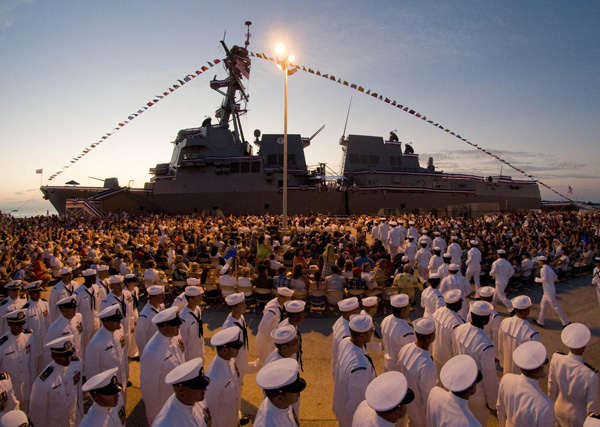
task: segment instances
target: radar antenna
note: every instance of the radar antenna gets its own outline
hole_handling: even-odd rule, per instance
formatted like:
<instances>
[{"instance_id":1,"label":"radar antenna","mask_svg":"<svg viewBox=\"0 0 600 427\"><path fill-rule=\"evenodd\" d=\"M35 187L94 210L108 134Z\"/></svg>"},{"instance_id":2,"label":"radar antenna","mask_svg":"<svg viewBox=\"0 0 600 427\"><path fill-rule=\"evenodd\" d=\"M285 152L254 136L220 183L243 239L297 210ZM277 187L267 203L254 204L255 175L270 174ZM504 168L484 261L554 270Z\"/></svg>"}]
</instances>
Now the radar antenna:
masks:
<instances>
[{"instance_id":1,"label":"radar antenna","mask_svg":"<svg viewBox=\"0 0 600 427\"><path fill-rule=\"evenodd\" d=\"M349 106L346 119L342 137L340 139L339 143L342 147L342 150L343 154L341 163L340 167L340 171L339 176L343 175L344 167L345 169L345 164L347 148L347 143L345 140L345 134L349 117L349 115L351 107L352 99L352 95L349 104Z\"/></svg>"},{"instance_id":2,"label":"radar antenna","mask_svg":"<svg viewBox=\"0 0 600 427\"><path fill-rule=\"evenodd\" d=\"M250 44L250 39L251 35L249 30L252 23L251 21L246 21L245 24L247 27L247 31L245 44L245 48L247 49L249 44Z\"/></svg>"}]
</instances>

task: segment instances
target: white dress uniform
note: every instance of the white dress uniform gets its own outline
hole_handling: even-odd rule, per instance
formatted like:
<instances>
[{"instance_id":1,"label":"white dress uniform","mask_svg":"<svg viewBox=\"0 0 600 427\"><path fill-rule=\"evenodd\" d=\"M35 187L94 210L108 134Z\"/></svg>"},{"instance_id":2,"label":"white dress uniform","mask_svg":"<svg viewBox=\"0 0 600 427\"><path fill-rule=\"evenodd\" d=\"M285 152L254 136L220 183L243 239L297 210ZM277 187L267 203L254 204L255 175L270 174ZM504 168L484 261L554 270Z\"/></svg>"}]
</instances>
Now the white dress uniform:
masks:
<instances>
[{"instance_id":1,"label":"white dress uniform","mask_svg":"<svg viewBox=\"0 0 600 427\"><path fill-rule=\"evenodd\" d=\"M62 366L52 361L35 381L32 388L29 415L33 425L52 427L73 427L78 426L82 416L81 366L80 361L71 361L70 366Z\"/></svg>"},{"instance_id":2,"label":"white dress uniform","mask_svg":"<svg viewBox=\"0 0 600 427\"><path fill-rule=\"evenodd\" d=\"M152 322L153 317L161 311L164 310L164 305L160 303L159 309L156 308L149 303L147 303L139 314L134 334L139 352L142 354L147 343L157 331L157 327Z\"/></svg>"},{"instance_id":3,"label":"white dress uniform","mask_svg":"<svg viewBox=\"0 0 600 427\"><path fill-rule=\"evenodd\" d=\"M417 240L417 241L420 247L424 242L426 244L426 248L429 249L433 248L432 247L432 240L430 236L426 234L422 234Z\"/></svg>"},{"instance_id":4,"label":"white dress uniform","mask_svg":"<svg viewBox=\"0 0 600 427\"><path fill-rule=\"evenodd\" d=\"M253 425L255 427L298 427L298 421L295 417L291 406L285 409L281 409L272 404L268 398L265 398L259 407Z\"/></svg>"},{"instance_id":5,"label":"white dress uniform","mask_svg":"<svg viewBox=\"0 0 600 427\"><path fill-rule=\"evenodd\" d=\"M129 373L129 366L126 352L125 351L125 340L121 329L111 332L102 326L98 332L93 336L88 345L90 351L85 354L85 377L89 379L109 369L118 368L116 375L119 381L125 389Z\"/></svg>"},{"instance_id":6,"label":"white dress uniform","mask_svg":"<svg viewBox=\"0 0 600 427\"><path fill-rule=\"evenodd\" d=\"M75 351L75 356L81 360L81 346L82 318L81 313L76 313L72 319L67 319L61 314L52 324L47 331L46 336L46 341L47 343L59 338L62 336L73 335L72 344ZM45 360L49 363L52 361L50 349L46 347L44 350Z\"/></svg>"},{"instance_id":7,"label":"white dress uniform","mask_svg":"<svg viewBox=\"0 0 600 427\"><path fill-rule=\"evenodd\" d=\"M377 415L376 411L371 408L365 399L359 405L353 417L352 422L352 427L393 427L397 425L387 421Z\"/></svg>"},{"instance_id":8,"label":"white dress uniform","mask_svg":"<svg viewBox=\"0 0 600 427\"><path fill-rule=\"evenodd\" d=\"M487 425L487 422L490 415L490 409L494 410L498 396L498 379L496 374L495 351L493 344L484 331L470 323L466 323L455 328L454 333L453 349L455 355L464 354L470 356L475 360L478 370L482 373L483 378L480 384L478 384L475 394L469 398L469 405L474 415L483 426Z\"/></svg>"},{"instance_id":9,"label":"white dress uniform","mask_svg":"<svg viewBox=\"0 0 600 427\"><path fill-rule=\"evenodd\" d=\"M239 378L234 359L226 360L217 355L206 370L205 374L211 381L206 392L205 399L206 405L211 412L212 420L212 427L224 427L237 426L241 407L241 395Z\"/></svg>"},{"instance_id":10,"label":"white dress uniform","mask_svg":"<svg viewBox=\"0 0 600 427\"><path fill-rule=\"evenodd\" d=\"M470 283L471 276L474 280L477 291L481 287L480 283L480 279L481 265L482 255L480 251L477 247L472 247L468 252L466 261L467 269L465 273L465 278L469 284Z\"/></svg>"},{"instance_id":11,"label":"white dress uniform","mask_svg":"<svg viewBox=\"0 0 600 427\"><path fill-rule=\"evenodd\" d=\"M451 290L456 289L461 291L463 303L459 312L461 319L465 320L467 316L468 312L468 305L466 299L467 296L471 294L472 290L471 286L459 272L454 274L450 274L441 281L439 287L440 292L442 295Z\"/></svg>"},{"instance_id":12,"label":"white dress uniform","mask_svg":"<svg viewBox=\"0 0 600 427\"><path fill-rule=\"evenodd\" d=\"M99 301L103 301L111 291L110 290L109 283L109 279L107 278L102 280L98 278L96 280L96 285L98 286L99 294Z\"/></svg>"},{"instance_id":13,"label":"white dress uniform","mask_svg":"<svg viewBox=\"0 0 600 427\"><path fill-rule=\"evenodd\" d=\"M197 402L192 405L187 405L180 402L173 393L165 403L151 427L175 427L206 427L211 425L211 417L204 402Z\"/></svg>"},{"instance_id":14,"label":"white dress uniform","mask_svg":"<svg viewBox=\"0 0 600 427\"><path fill-rule=\"evenodd\" d=\"M600 304L600 269L599 267L595 267L593 271L592 278L592 285L595 285L599 304Z\"/></svg>"},{"instance_id":15,"label":"white dress uniform","mask_svg":"<svg viewBox=\"0 0 600 427\"><path fill-rule=\"evenodd\" d=\"M389 251L392 257L397 253L400 246L404 239L401 228L396 227L391 229L389 233L388 238Z\"/></svg>"},{"instance_id":16,"label":"white dress uniform","mask_svg":"<svg viewBox=\"0 0 600 427\"><path fill-rule=\"evenodd\" d=\"M424 313L423 317L429 318L433 318L433 313L438 309L445 306L445 304L442 293L440 292L438 288L434 288L430 286L428 286L421 295L421 305L424 309Z\"/></svg>"},{"instance_id":17,"label":"white dress uniform","mask_svg":"<svg viewBox=\"0 0 600 427\"><path fill-rule=\"evenodd\" d=\"M9 332L0 338L0 372L5 372L10 376L16 397L21 404L21 410L26 409L28 404L31 390L31 385L35 377L33 373L33 364L32 353L34 340L32 330L24 330L24 332L16 336Z\"/></svg>"},{"instance_id":18,"label":"white dress uniform","mask_svg":"<svg viewBox=\"0 0 600 427\"><path fill-rule=\"evenodd\" d=\"M521 426L551 427L555 426L556 420L552 403L548 397L540 390L538 381L521 375L513 374L505 374L502 379L499 386L498 399L497 405L499 425L502 427L523 427ZM573 426L582 424L570 424Z\"/></svg>"},{"instance_id":19,"label":"white dress uniform","mask_svg":"<svg viewBox=\"0 0 600 427\"><path fill-rule=\"evenodd\" d=\"M20 309L28 302L22 298L18 298L15 300L8 296L0 302L0 337L10 331L10 328L8 327L4 317L8 313Z\"/></svg>"},{"instance_id":20,"label":"white dress uniform","mask_svg":"<svg viewBox=\"0 0 600 427\"><path fill-rule=\"evenodd\" d=\"M140 387L145 405L147 418L150 426L164 404L173 392L172 386L165 383L166 376L170 371L184 362L183 352L184 348L183 342L179 336L169 338L157 331L147 344L141 357L140 366Z\"/></svg>"},{"instance_id":21,"label":"white dress uniform","mask_svg":"<svg viewBox=\"0 0 600 427\"><path fill-rule=\"evenodd\" d=\"M129 345L134 333L136 316L134 309L133 298L130 292L125 288L119 298L111 291L104 300L101 301L100 311L116 303L120 304L121 312L123 316L121 323L126 345L126 350L129 356Z\"/></svg>"},{"instance_id":22,"label":"white dress uniform","mask_svg":"<svg viewBox=\"0 0 600 427\"><path fill-rule=\"evenodd\" d=\"M447 391L436 385L430 392L427 408L427 418L429 426L442 427L481 427L480 423L473 415L469 407L469 401L461 398Z\"/></svg>"},{"instance_id":23,"label":"white dress uniform","mask_svg":"<svg viewBox=\"0 0 600 427\"><path fill-rule=\"evenodd\" d=\"M403 373L407 380L408 386L415 394L414 400L408 404L408 419L411 427L426 427L426 413L428 398L431 391L436 384L437 376L437 371L435 365L429 352L420 348L415 344L411 344L403 347L398 356L398 362L399 370Z\"/></svg>"},{"instance_id":24,"label":"white dress uniform","mask_svg":"<svg viewBox=\"0 0 600 427\"><path fill-rule=\"evenodd\" d=\"M418 241L419 240L421 236L419 232L414 225L410 225L410 226L407 232L407 237L413 237L415 241Z\"/></svg>"},{"instance_id":25,"label":"white dress uniform","mask_svg":"<svg viewBox=\"0 0 600 427\"><path fill-rule=\"evenodd\" d=\"M60 316L60 311L57 306L57 302L72 295L76 289L79 285L76 281L72 281L67 285L61 280L51 289L48 304L49 302L49 307L50 321L53 322Z\"/></svg>"},{"instance_id":26,"label":"white dress uniform","mask_svg":"<svg viewBox=\"0 0 600 427\"><path fill-rule=\"evenodd\" d=\"M186 362L199 357L205 359L204 339L203 334L204 334L201 310L200 307L196 307L193 312L187 305L181 312L180 317L184 322L180 327L180 335L185 347L184 358Z\"/></svg>"},{"instance_id":27,"label":"white dress uniform","mask_svg":"<svg viewBox=\"0 0 600 427\"><path fill-rule=\"evenodd\" d=\"M248 356L248 351L249 347L247 325L245 319L243 315L241 315L239 320L234 318L230 313L224 322L221 328L222 330L233 326L237 326L242 332L244 340L244 346L239 350L238 355L235 359L236 364L240 373L240 380L247 374L249 369ZM267 363L267 359L271 356L268 356L264 363L265 364ZM273 351L277 352L277 348Z\"/></svg>"},{"instance_id":28,"label":"white dress uniform","mask_svg":"<svg viewBox=\"0 0 600 427\"><path fill-rule=\"evenodd\" d=\"M451 256L451 263L456 264L460 266L462 262L462 249L458 243L457 242L453 242L449 246L448 245L447 252L445 252Z\"/></svg>"},{"instance_id":29,"label":"white dress uniform","mask_svg":"<svg viewBox=\"0 0 600 427\"><path fill-rule=\"evenodd\" d=\"M414 268L416 257L416 255L418 250L416 245L413 240L413 242L408 241L405 245L404 250L405 256L408 258L410 267Z\"/></svg>"},{"instance_id":30,"label":"white dress uniform","mask_svg":"<svg viewBox=\"0 0 600 427\"><path fill-rule=\"evenodd\" d=\"M94 402L78 427L120 427L125 425L126 415L126 411L123 399L123 395L120 393L117 406L113 408L103 407Z\"/></svg>"},{"instance_id":31,"label":"white dress uniform","mask_svg":"<svg viewBox=\"0 0 600 427\"><path fill-rule=\"evenodd\" d=\"M262 365L267 356L271 353L275 346L271 337L270 334L277 326L283 317L283 309L279 303L277 298L274 298L265 305L262 318L258 328L258 332L255 340L259 359L259 365Z\"/></svg>"},{"instance_id":32,"label":"white dress uniform","mask_svg":"<svg viewBox=\"0 0 600 427\"><path fill-rule=\"evenodd\" d=\"M351 342L350 338L344 338L339 346L338 355L338 371L335 380L335 384L333 400L333 409L340 427L350 427L352 424L352 418L359 405L365 398L365 392L368 384L377 376L372 362L365 349L357 346Z\"/></svg>"},{"instance_id":33,"label":"white dress uniform","mask_svg":"<svg viewBox=\"0 0 600 427\"><path fill-rule=\"evenodd\" d=\"M441 251L441 254L444 254L447 248L447 244L445 240L440 236L438 236L434 238L432 243L432 247L439 247Z\"/></svg>"},{"instance_id":34,"label":"white dress uniform","mask_svg":"<svg viewBox=\"0 0 600 427\"><path fill-rule=\"evenodd\" d=\"M434 254L430 259L428 265L428 269L429 275L438 273L438 271L439 267L443 265L443 259L441 255L438 255L440 256Z\"/></svg>"},{"instance_id":35,"label":"white dress uniform","mask_svg":"<svg viewBox=\"0 0 600 427\"><path fill-rule=\"evenodd\" d=\"M554 310L559 317L563 326L569 324L569 321L567 317L556 301L555 292L555 286L554 282L558 278L556 274L549 265L545 264L540 271L540 278L534 279L538 283L542 283L543 291L543 295L540 304L540 310L537 322L542 325L544 324L545 315L549 305Z\"/></svg>"},{"instance_id":36,"label":"white dress uniform","mask_svg":"<svg viewBox=\"0 0 600 427\"><path fill-rule=\"evenodd\" d=\"M420 248L416 254L415 259L418 265L418 273L420 278L425 282L428 278L429 273L428 268L429 262L432 255L428 248Z\"/></svg>"},{"instance_id":37,"label":"white dress uniform","mask_svg":"<svg viewBox=\"0 0 600 427\"><path fill-rule=\"evenodd\" d=\"M435 329L436 331L435 340L432 344L431 351L438 373L447 361L454 356L453 349L454 329L464 323L457 313L451 310L446 307L442 307L433 313L433 319L435 323Z\"/></svg>"},{"instance_id":38,"label":"white dress uniform","mask_svg":"<svg viewBox=\"0 0 600 427\"><path fill-rule=\"evenodd\" d=\"M510 313L513 309L512 302L505 296L505 290L511 277L513 276L515 271L510 262L503 258L499 258L492 263L490 274L495 280L495 291L493 299L493 304L496 305L498 300L499 300L505 305Z\"/></svg>"},{"instance_id":39,"label":"white dress uniform","mask_svg":"<svg viewBox=\"0 0 600 427\"><path fill-rule=\"evenodd\" d=\"M449 275L449 265L448 263L444 263L438 268L437 273L439 275L440 279L443 279Z\"/></svg>"},{"instance_id":40,"label":"white dress uniform","mask_svg":"<svg viewBox=\"0 0 600 427\"><path fill-rule=\"evenodd\" d=\"M526 319L522 319L516 316L503 319L500 324L500 328L498 332L498 358L503 369L503 374L511 373L520 374L522 370L513 362L513 352L518 346L527 341L536 341L541 342L541 338L538 331L533 328Z\"/></svg>"},{"instance_id":41,"label":"white dress uniform","mask_svg":"<svg viewBox=\"0 0 600 427\"><path fill-rule=\"evenodd\" d=\"M27 319L24 328L33 330L33 340L32 349L35 356L33 375L38 376L46 365L45 361L44 348L45 344L49 342L46 338L47 331L51 324L49 315L48 302L41 299L38 301L29 300L23 307L26 311L25 315Z\"/></svg>"},{"instance_id":42,"label":"white dress uniform","mask_svg":"<svg viewBox=\"0 0 600 427\"><path fill-rule=\"evenodd\" d=\"M12 384L10 377L7 373L0 373L0 400L4 400L6 402L4 408L5 409L0 410L0 418L7 412L12 410L19 409L19 401L16 399Z\"/></svg>"},{"instance_id":43,"label":"white dress uniform","mask_svg":"<svg viewBox=\"0 0 600 427\"><path fill-rule=\"evenodd\" d=\"M333 331L332 356L332 375L335 384L335 381L339 361L338 357L339 347L342 340L347 337L350 337L349 321L342 316L336 321L333 327Z\"/></svg>"},{"instance_id":44,"label":"white dress uniform","mask_svg":"<svg viewBox=\"0 0 600 427\"><path fill-rule=\"evenodd\" d=\"M548 379L548 396L554 403L554 407L558 426L577 426L582 425L588 413L598 413L599 409L598 398L598 372L592 367L586 364L583 357L572 353L566 354L557 351L553 356L550 365Z\"/></svg>"},{"instance_id":45,"label":"white dress uniform","mask_svg":"<svg viewBox=\"0 0 600 427\"><path fill-rule=\"evenodd\" d=\"M85 358L85 350L92 337L100 328L100 322L96 315L98 314L100 307L99 290L97 285L93 284L88 288L84 285L78 287L74 293L76 297L77 307L77 311L81 314L82 318L81 351L82 360Z\"/></svg>"},{"instance_id":46,"label":"white dress uniform","mask_svg":"<svg viewBox=\"0 0 600 427\"><path fill-rule=\"evenodd\" d=\"M264 366L265 366L274 361L278 360L283 359L283 357L278 351L278 349L275 349L267 358L265 361Z\"/></svg>"},{"instance_id":47,"label":"white dress uniform","mask_svg":"<svg viewBox=\"0 0 600 427\"><path fill-rule=\"evenodd\" d=\"M413 329L406 320L396 317L392 314L384 318L381 324L381 329L384 352L384 372L401 370L397 364L399 351L405 346L416 341L416 337Z\"/></svg>"},{"instance_id":48,"label":"white dress uniform","mask_svg":"<svg viewBox=\"0 0 600 427\"><path fill-rule=\"evenodd\" d=\"M493 344L495 349L495 357L498 361L500 359L499 354L498 336L499 334L500 325L503 319L501 317L495 310L492 310L489 321L484 327L484 331ZM469 310L467 317L467 322L471 322L471 311Z\"/></svg>"}]
</instances>

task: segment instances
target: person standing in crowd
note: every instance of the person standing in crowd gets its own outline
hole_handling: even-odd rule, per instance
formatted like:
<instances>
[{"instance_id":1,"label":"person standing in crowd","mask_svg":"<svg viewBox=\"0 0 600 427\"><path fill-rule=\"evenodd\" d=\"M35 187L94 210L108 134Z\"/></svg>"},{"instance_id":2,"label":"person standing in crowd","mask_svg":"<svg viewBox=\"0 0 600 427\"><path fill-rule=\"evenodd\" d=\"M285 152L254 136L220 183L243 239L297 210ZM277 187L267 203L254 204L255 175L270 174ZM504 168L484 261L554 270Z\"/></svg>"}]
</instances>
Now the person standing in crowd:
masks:
<instances>
[{"instance_id":1,"label":"person standing in crowd","mask_svg":"<svg viewBox=\"0 0 600 427\"><path fill-rule=\"evenodd\" d=\"M563 427L579 425L583 425L587 413L599 412L598 395L598 371L584 362L583 354L591 337L591 333L588 327L580 323L572 323L563 329L561 336L562 343L569 349L569 354L555 352L550 363L548 379L548 396L554 403L554 408L557 420L557 425Z\"/></svg>"},{"instance_id":2,"label":"person standing in crowd","mask_svg":"<svg viewBox=\"0 0 600 427\"><path fill-rule=\"evenodd\" d=\"M444 298L442 294L438 288L440 284L441 280L439 274L434 274L429 276L428 282L429 286L424 290L421 296L421 307L424 308L424 317L431 318L433 317L433 313L438 309L445 306Z\"/></svg>"},{"instance_id":3,"label":"person standing in crowd","mask_svg":"<svg viewBox=\"0 0 600 427\"><path fill-rule=\"evenodd\" d=\"M270 334L284 318L283 306L285 302L290 300L293 295L293 290L283 287L277 289L277 297L271 300L265 305L262 318L258 328L258 332L256 338L256 345L258 353L258 366L262 366L265 360L275 347Z\"/></svg>"},{"instance_id":4,"label":"person standing in crowd","mask_svg":"<svg viewBox=\"0 0 600 427\"><path fill-rule=\"evenodd\" d=\"M44 347L47 342L46 337L47 330L51 326L50 322L48 302L41 299L42 281L36 281L25 285L29 298L26 304L22 308L26 310L25 315L27 320L24 327L33 331L33 338L32 353L38 356L34 356L33 376L38 375L42 371L46 364L44 353Z\"/></svg>"},{"instance_id":5,"label":"person standing in crowd","mask_svg":"<svg viewBox=\"0 0 600 427\"><path fill-rule=\"evenodd\" d=\"M187 301L187 305L182 309L180 317L183 322L180 328L180 335L185 347L184 358L186 362L199 357L203 359L205 355L204 342L204 328L200 306L202 299L202 288L195 286L188 286L185 290L185 297Z\"/></svg>"},{"instance_id":6,"label":"person standing in crowd","mask_svg":"<svg viewBox=\"0 0 600 427\"><path fill-rule=\"evenodd\" d=\"M562 324L563 328L570 323L566 315L556 301L555 290L555 282L558 278L558 277L552 268L548 264L546 256L538 256L538 263L541 268L539 278L535 278L536 283L542 283L543 291L543 295L540 304L540 310L538 318L534 322L539 326L543 328L544 327L545 315L549 305L559 317Z\"/></svg>"},{"instance_id":7,"label":"person standing in crowd","mask_svg":"<svg viewBox=\"0 0 600 427\"><path fill-rule=\"evenodd\" d=\"M418 266L418 274L422 282L427 282L429 272L428 267L432 254L428 247L428 242L419 240L421 248L417 252L415 256L416 261Z\"/></svg>"},{"instance_id":8,"label":"person standing in crowd","mask_svg":"<svg viewBox=\"0 0 600 427\"><path fill-rule=\"evenodd\" d=\"M465 275L465 279L470 286L472 277L475 284L476 290L477 292L480 287L480 279L481 265L482 255L478 247L478 241L474 239L470 241L471 248L467 254L467 258L466 262L467 268Z\"/></svg>"},{"instance_id":9,"label":"person standing in crowd","mask_svg":"<svg viewBox=\"0 0 600 427\"><path fill-rule=\"evenodd\" d=\"M64 335L71 335L75 356L81 360L81 334L83 330L82 325L82 316L77 311L76 295L73 295L60 300L55 304L58 308L60 315L52 324L49 328L46 334L46 341L52 341ZM51 351L47 348L45 352L45 359L48 364L51 360Z\"/></svg>"},{"instance_id":10,"label":"person standing in crowd","mask_svg":"<svg viewBox=\"0 0 600 427\"><path fill-rule=\"evenodd\" d=\"M356 297L350 297L342 300L338 302L338 308L342 314L334 324L332 328L333 343L332 344L332 375L335 385L335 380L337 372L338 362L338 356L337 356L340 343L345 338L350 336L349 320L352 315L360 313L360 305Z\"/></svg>"},{"instance_id":11,"label":"person standing in crowd","mask_svg":"<svg viewBox=\"0 0 600 427\"><path fill-rule=\"evenodd\" d=\"M100 309L99 290L96 284L96 271L92 269L87 269L82 272L84 279L83 285L78 287L74 292L79 313L82 317L81 350L81 357L85 360L85 350L90 340L100 327L100 323L96 315L97 315Z\"/></svg>"},{"instance_id":12,"label":"person standing in crowd","mask_svg":"<svg viewBox=\"0 0 600 427\"><path fill-rule=\"evenodd\" d=\"M98 265L98 271L96 281L96 285L98 286L99 294L98 298L101 303L104 300L110 292L109 271L109 265Z\"/></svg>"},{"instance_id":13,"label":"person standing in crowd","mask_svg":"<svg viewBox=\"0 0 600 427\"><path fill-rule=\"evenodd\" d=\"M451 243L447 249L447 254L451 256L451 263L462 265L462 249L458 241L458 236L452 234L451 239Z\"/></svg>"},{"instance_id":14,"label":"person standing in crowd","mask_svg":"<svg viewBox=\"0 0 600 427\"><path fill-rule=\"evenodd\" d=\"M300 341L296 329L293 325L287 324L289 325L280 326L271 333L271 335L276 346L276 349L269 355L265 361L265 365L276 360L287 358L295 358L300 346Z\"/></svg>"},{"instance_id":15,"label":"person standing in crowd","mask_svg":"<svg viewBox=\"0 0 600 427\"><path fill-rule=\"evenodd\" d=\"M13 311L21 309L25 305L27 301L24 299L19 297L19 292L21 288L22 281L12 281L6 284L4 287L8 294L8 296L0 302L0 319L3 319L6 314ZM4 335L9 330L5 322L0 322L0 336Z\"/></svg>"},{"instance_id":16,"label":"person standing in crowd","mask_svg":"<svg viewBox=\"0 0 600 427\"><path fill-rule=\"evenodd\" d=\"M70 296L74 293L75 289L79 286L78 283L73 280L72 271L71 267L62 267L60 271L61 280L52 288L50 292L49 303L50 321L53 322L59 317L60 313L56 304L58 301Z\"/></svg>"},{"instance_id":17,"label":"person standing in crowd","mask_svg":"<svg viewBox=\"0 0 600 427\"><path fill-rule=\"evenodd\" d=\"M493 309L492 309L489 322L484 326L484 331L488 337L492 342L494 346L497 360L499 359L499 355L498 338L499 330L502 319L500 315ZM488 286L478 288L477 293L480 299L487 302L491 304L493 300L493 296L495 291L494 287ZM467 322L471 322L470 311L467 317Z\"/></svg>"},{"instance_id":18,"label":"person standing in crowd","mask_svg":"<svg viewBox=\"0 0 600 427\"><path fill-rule=\"evenodd\" d=\"M592 279L591 286L596 288L599 305L600 305L600 257L595 257L594 260L595 267L592 274Z\"/></svg>"},{"instance_id":19,"label":"person standing in crowd","mask_svg":"<svg viewBox=\"0 0 600 427\"><path fill-rule=\"evenodd\" d=\"M82 387L82 391L85 393L89 392L90 396L94 402L83 419L79 427L120 427L125 425L126 411L123 398L121 393L123 386L118 381L117 374L118 368L113 368L102 372L88 380Z\"/></svg>"},{"instance_id":20,"label":"person standing in crowd","mask_svg":"<svg viewBox=\"0 0 600 427\"><path fill-rule=\"evenodd\" d=\"M449 264L449 275L440 281L440 291L442 295L449 291L449 290L456 289L461 291L462 304L459 313L461 319L466 320L468 312L468 305L466 299L472 292L471 286L460 273L460 266L457 264Z\"/></svg>"},{"instance_id":21,"label":"person standing in crowd","mask_svg":"<svg viewBox=\"0 0 600 427\"><path fill-rule=\"evenodd\" d=\"M438 373L441 369L453 355L453 350L452 345L454 337L454 329L458 326L464 323L458 314L462 304L462 291L455 289L444 293L444 299L447 306L439 308L432 316L435 323L436 335L431 351Z\"/></svg>"},{"instance_id":22,"label":"person standing in crowd","mask_svg":"<svg viewBox=\"0 0 600 427\"><path fill-rule=\"evenodd\" d=\"M505 296L505 290L511 277L514 275L515 270L511 263L506 260L506 251L502 249L497 251L498 259L492 263L490 274L495 280L495 291L493 305L496 305L499 299L504 304L508 311L510 316L514 315L511 301Z\"/></svg>"},{"instance_id":23,"label":"person standing in crowd","mask_svg":"<svg viewBox=\"0 0 600 427\"><path fill-rule=\"evenodd\" d=\"M123 276L117 275L112 275L109 280L111 291L101 303L100 310L103 310L109 306L117 303L121 305L121 313L123 317L121 322L125 339L125 346L127 354L129 355L129 349L130 337L133 336L135 328L135 315L133 298L129 290L124 289L124 280Z\"/></svg>"},{"instance_id":24,"label":"person standing in crowd","mask_svg":"<svg viewBox=\"0 0 600 427\"><path fill-rule=\"evenodd\" d=\"M235 357L235 361L240 373L241 381L246 374L256 370L257 361L249 363L248 359L249 343L247 323L246 322L243 314L247 308L244 293L240 292L229 295L226 297L225 301L231 311L221 327L224 329L235 326L239 328L242 334L243 340L243 345L240 349L237 356Z\"/></svg>"},{"instance_id":25,"label":"person standing in crowd","mask_svg":"<svg viewBox=\"0 0 600 427\"><path fill-rule=\"evenodd\" d=\"M134 335L140 354L142 354L147 343L157 331L156 326L152 323L152 319L160 312L165 309L164 304L165 296L164 291L164 287L159 285L154 285L147 288L148 300L140 313L135 329Z\"/></svg>"},{"instance_id":26,"label":"person standing in crowd","mask_svg":"<svg viewBox=\"0 0 600 427\"><path fill-rule=\"evenodd\" d=\"M398 360L398 355L402 348L416 340L415 334L413 329L406 320L411 310L409 298L407 294L399 294L391 297L390 302L392 314L383 319L381 325L383 346L384 350L384 372L393 371L399 371Z\"/></svg>"}]
</instances>

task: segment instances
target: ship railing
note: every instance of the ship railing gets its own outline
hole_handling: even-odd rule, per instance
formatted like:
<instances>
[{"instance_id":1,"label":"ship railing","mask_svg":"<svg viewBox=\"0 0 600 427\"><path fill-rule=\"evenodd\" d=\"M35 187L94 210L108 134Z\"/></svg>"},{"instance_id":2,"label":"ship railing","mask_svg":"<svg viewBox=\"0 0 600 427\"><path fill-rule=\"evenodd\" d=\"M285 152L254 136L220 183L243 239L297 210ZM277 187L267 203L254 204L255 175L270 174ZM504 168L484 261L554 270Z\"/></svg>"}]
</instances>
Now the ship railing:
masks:
<instances>
[{"instance_id":1,"label":"ship railing","mask_svg":"<svg viewBox=\"0 0 600 427\"><path fill-rule=\"evenodd\" d=\"M117 188L112 188L97 194L91 196L86 200L96 201L101 200L105 198L121 192L125 191L129 188L127 187L115 187Z\"/></svg>"}]
</instances>

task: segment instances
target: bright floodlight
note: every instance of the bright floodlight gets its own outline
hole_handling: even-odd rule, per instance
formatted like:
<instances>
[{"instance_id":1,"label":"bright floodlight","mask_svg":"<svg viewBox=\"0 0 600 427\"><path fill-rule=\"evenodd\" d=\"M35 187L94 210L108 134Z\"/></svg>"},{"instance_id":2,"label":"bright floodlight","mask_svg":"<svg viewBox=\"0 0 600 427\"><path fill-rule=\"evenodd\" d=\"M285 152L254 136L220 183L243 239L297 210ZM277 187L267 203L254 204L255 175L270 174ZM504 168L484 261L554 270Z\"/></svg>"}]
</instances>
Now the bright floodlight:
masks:
<instances>
[{"instance_id":1,"label":"bright floodlight","mask_svg":"<svg viewBox=\"0 0 600 427\"><path fill-rule=\"evenodd\" d=\"M283 44L278 44L275 48L275 53L279 55L283 54L285 51L285 46L284 48Z\"/></svg>"},{"instance_id":2,"label":"bright floodlight","mask_svg":"<svg viewBox=\"0 0 600 427\"><path fill-rule=\"evenodd\" d=\"M294 62L295 58L293 55L291 55L288 57L288 61L290 62Z\"/></svg>"}]
</instances>

